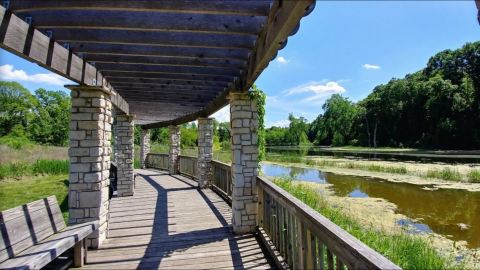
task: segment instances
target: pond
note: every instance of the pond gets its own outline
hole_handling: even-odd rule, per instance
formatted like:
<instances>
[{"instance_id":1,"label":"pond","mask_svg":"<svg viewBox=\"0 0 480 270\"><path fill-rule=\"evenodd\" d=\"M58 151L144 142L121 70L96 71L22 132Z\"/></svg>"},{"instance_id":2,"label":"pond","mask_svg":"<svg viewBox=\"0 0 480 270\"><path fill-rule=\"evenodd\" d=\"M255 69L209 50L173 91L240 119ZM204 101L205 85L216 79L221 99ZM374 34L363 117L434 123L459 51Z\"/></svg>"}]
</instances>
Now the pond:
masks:
<instances>
[{"instance_id":1,"label":"pond","mask_svg":"<svg viewBox=\"0 0 480 270\"><path fill-rule=\"evenodd\" d=\"M432 151L410 152L390 152L386 151L376 152L356 150L337 150L326 147L319 147L311 146L307 147L289 146L270 146L266 149L269 154L312 156L328 156L342 158L384 160L397 161L432 162L437 162L453 164L476 164L480 163L480 155L472 154L468 151L450 151L438 152Z\"/></svg>"},{"instance_id":2,"label":"pond","mask_svg":"<svg viewBox=\"0 0 480 270\"><path fill-rule=\"evenodd\" d=\"M306 181L332 185L331 189L335 195L343 197L367 197L382 198L397 205L397 212L417 221L405 220L399 220L398 225L409 225L411 233L433 232L444 236L452 240L458 241L463 240L467 242L469 248L480 248L480 192L471 192L463 190L445 189L431 190L432 186L424 186L405 183L395 183L375 178L341 175L323 172L317 169L310 169L295 167L290 167L267 163L262 163L262 173L267 176L277 177L282 176L289 176L296 180Z\"/></svg>"}]
</instances>

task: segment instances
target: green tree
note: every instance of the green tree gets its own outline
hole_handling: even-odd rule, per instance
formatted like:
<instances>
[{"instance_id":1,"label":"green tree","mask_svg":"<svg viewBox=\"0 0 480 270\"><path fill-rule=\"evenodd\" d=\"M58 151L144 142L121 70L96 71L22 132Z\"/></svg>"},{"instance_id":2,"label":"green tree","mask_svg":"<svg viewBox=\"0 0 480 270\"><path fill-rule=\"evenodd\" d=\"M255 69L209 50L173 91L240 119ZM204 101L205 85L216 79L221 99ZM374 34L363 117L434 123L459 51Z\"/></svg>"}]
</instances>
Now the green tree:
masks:
<instances>
[{"instance_id":1,"label":"green tree","mask_svg":"<svg viewBox=\"0 0 480 270\"><path fill-rule=\"evenodd\" d=\"M25 88L17 82L12 82L0 81L0 136L4 136L11 132L14 126L19 125L26 129L33 119L34 113L33 111L37 104L35 97Z\"/></svg>"},{"instance_id":2,"label":"green tree","mask_svg":"<svg viewBox=\"0 0 480 270\"><path fill-rule=\"evenodd\" d=\"M70 110L71 106L70 97L65 92L59 91L48 91L44 89L38 89L35 93L37 100L33 120L28 129L31 138L35 141L44 144L63 145L67 145L68 141L68 136L70 117Z\"/></svg>"}]
</instances>

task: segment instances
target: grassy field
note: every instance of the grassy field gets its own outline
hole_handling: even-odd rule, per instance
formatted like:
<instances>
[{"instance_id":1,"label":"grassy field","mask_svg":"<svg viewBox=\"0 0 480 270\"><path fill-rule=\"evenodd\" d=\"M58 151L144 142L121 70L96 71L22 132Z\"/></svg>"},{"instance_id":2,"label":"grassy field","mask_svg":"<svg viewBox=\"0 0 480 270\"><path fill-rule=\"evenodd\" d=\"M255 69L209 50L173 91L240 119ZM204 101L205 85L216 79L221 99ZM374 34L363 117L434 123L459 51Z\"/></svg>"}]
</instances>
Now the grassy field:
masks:
<instances>
[{"instance_id":1,"label":"grassy field","mask_svg":"<svg viewBox=\"0 0 480 270\"><path fill-rule=\"evenodd\" d=\"M290 179L283 178L278 178L273 181L282 188L308 205L354 236L404 269L443 269L462 268L453 264L453 258L447 258L439 254L430 244L420 237L403 233L390 233L377 228L363 226L353 218L343 213L337 209L329 206L316 189L310 186L295 182Z\"/></svg>"},{"instance_id":2,"label":"grassy field","mask_svg":"<svg viewBox=\"0 0 480 270\"><path fill-rule=\"evenodd\" d=\"M20 180L15 180L11 179L0 181L0 211L11 208L33 201L47 197L52 195L56 195L58 201L64 217L67 222L68 216L68 202L67 198L68 190L68 174L62 174L60 175L47 175L23 178Z\"/></svg>"}]
</instances>

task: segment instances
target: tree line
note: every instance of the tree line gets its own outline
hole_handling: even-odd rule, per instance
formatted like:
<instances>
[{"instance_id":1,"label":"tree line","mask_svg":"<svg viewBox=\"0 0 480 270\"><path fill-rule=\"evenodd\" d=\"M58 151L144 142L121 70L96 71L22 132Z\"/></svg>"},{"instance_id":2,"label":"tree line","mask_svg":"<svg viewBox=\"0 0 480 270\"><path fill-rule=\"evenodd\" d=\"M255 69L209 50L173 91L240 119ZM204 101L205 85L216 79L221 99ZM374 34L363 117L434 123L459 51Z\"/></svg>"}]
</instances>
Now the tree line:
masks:
<instances>
[{"instance_id":1,"label":"tree line","mask_svg":"<svg viewBox=\"0 0 480 270\"><path fill-rule=\"evenodd\" d=\"M480 83L480 42L466 44L460 49L443 51L430 58L425 68L401 79L394 78L387 83L378 86L364 99L358 102L352 102L347 98L337 94L331 96L322 106L323 112L310 124L303 118L289 117L290 125L285 128L273 127L266 130L266 145L299 145L306 144L339 146L343 145L407 147L455 149L478 149L480 145Z\"/></svg>"},{"instance_id":2,"label":"tree line","mask_svg":"<svg viewBox=\"0 0 480 270\"><path fill-rule=\"evenodd\" d=\"M394 78L387 83L378 86L364 99L358 102L352 102L347 98L337 94L330 97L322 106L323 113L310 123L304 118L289 115L289 127L271 127L260 132L265 139L267 145L343 145L409 147L455 149L478 149L480 145L480 63L480 42L466 44L460 49L443 51L430 58L425 68L401 79ZM68 144L68 136L71 104L69 95L62 91L51 91L39 89L32 93L18 83L1 81L0 86L0 138L24 138L37 143L64 146ZM216 148L228 149L230 141L230 128L228 122L221 123L214 121L214 137ZM197 135L196 124L190 123L181 126L182 147L192 147L196 145ZM152 129L151 140L160 144L168 144L168 130L164 128ZM257 103L264 103L264 95L257 94ZM139 130L137 126L135 140L139 143Z\"/></svg>"}]
</instances>

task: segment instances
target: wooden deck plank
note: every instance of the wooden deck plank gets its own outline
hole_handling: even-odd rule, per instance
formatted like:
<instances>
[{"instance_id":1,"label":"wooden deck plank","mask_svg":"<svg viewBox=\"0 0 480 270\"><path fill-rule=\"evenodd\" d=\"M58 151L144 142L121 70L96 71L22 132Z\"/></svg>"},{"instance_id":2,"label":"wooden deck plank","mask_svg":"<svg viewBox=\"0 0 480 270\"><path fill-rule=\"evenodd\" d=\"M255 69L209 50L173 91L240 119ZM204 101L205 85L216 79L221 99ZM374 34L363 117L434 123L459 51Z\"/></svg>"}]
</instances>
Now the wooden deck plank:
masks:
<instances>
[{"instance_id":1,"label":"wooden deck plank","mask_svg":"<svg viewBox=\"0 0 480 270\"><path fill-rule=\"evenodd\" d=\"M272 268L254 235L234 235L231 230L231 208L217 194L210 190L198 190L196 182L180 176L173 176L157 171L137 170L135 196L128 197L113 198L110 205L109 235L99 250L90 250L85 269L140 269L144 268L181 269L268 269Z\"/></svg>"}]
</instances>

